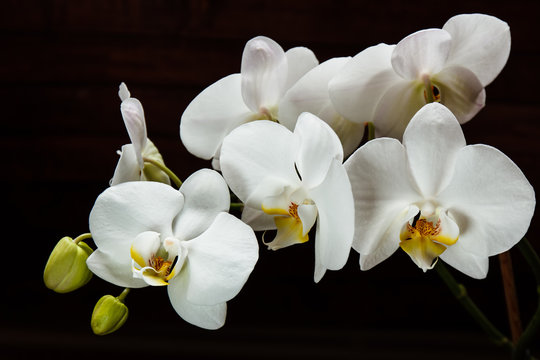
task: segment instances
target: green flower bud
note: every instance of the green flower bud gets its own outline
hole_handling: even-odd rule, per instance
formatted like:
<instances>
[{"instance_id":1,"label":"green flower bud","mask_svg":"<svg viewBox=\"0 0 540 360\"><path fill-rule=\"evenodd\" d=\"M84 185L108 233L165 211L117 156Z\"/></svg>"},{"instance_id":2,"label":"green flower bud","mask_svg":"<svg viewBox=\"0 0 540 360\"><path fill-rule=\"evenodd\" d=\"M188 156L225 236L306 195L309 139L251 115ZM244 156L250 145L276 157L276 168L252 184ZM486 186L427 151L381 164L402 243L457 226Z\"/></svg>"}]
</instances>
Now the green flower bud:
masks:
<instances>
[{"instance_id":1,"label":"green flower bud","mask_svg":"<svg viewBox=\"0 0 540 360\"><path fill-rule=\"evenodd\" d=\"M161 182L166 184L170 184L170 180L168 175L164 172L157 166L151 163L145 162L143 170L144 180L149 181ZM148 139L146 145L143 151L143 156L146 158L156 162L165 167L164 161L162 156L159 152L156 146Z\"/></svg>"},{"instance_id":2,"label":"green flower bud","mask_svg":"<svg viewBox=\"0 0 540 360\"><path fill-rule=\"evenodd\" d=\"M128 308L119 297L115 297L111 295L104 295L97 303L93 311L91 319L91 325L93 332L97 335L106 335L119 329L126 322L128 315Z\"/></svg>"},{"instance_id":3,"label":"green flower bud","mask_svg":"<svg viewBox=\"0 0 540 360\"><path fill-rule=\"evenodd\" d=\"M75 243L71 237L63 237L57 244L50 255L45 268L43 277L46 286L53 291L60 293L66 293L78 289L87 283L92 278L92 273L88 268L86 264L87 258L93 251L87 244L81 241Z\"/></svg>"}]
</instances>

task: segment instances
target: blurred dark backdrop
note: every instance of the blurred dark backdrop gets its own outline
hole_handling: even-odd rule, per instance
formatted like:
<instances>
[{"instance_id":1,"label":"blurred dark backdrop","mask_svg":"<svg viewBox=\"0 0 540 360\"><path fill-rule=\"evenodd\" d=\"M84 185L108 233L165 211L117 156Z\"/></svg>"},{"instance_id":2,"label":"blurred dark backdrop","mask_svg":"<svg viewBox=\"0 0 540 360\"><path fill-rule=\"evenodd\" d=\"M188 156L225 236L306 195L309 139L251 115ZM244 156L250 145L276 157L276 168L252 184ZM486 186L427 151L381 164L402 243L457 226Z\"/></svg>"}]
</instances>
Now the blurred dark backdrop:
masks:
<instances>
[{"instance_id":1,"label":"blurred dark backdrop","mask_svg":"<svg viewBox=\"0 0 540 360\"><path fill-rule=\"evenodd\" d=\"M539 3L535 1L506 2L482 1L317 1L313 0L233 1L167 1L17 0L0 2L0 97L2 105L1 135L3 204L3 268L2 304L0 312L0 352L14 358L117 358L125 356L195 359L307 358L404 359L505 359L510 357L490 343L460 306L434 272L423 273L401 251L369 272L360 272L355 251L344 270L328 273L318 285L313 283L313 243L272 252L261 247L259 263L240 295L230 302L226 325L218 331L205 331L188 324L176 315L163 288L148 288L132 292L127 301L131 314L124 328L103 338L93 335L88 322L94 304L103 294L119 294L121 290L95 277L86 288L61 296L44 287L41 274L51 249L63 235L74 237L88 230L87 217L97 195L107 187L117 160L116 150L129 141L119 111L118 86L123 80L144 106L149 135L164 156L169 167L182 178L209 164L188 154L179 139L179 119L186 106L204 88L224 76L239 71L244 42L257 35L270 36L286 49L301 45L311 48L322 62L332 57L353 55L378 42L395 43L416 30L441 26L454 14L478 12L494 15L510 23L513 49L505 69L487 89L487 106L464 129L468 143L485 143L499 148L516 162L536 189L540 188L539 156L540 110L537 88L540 81ZM489 277L481 282L453 272L501 331L509 333L497 258L491 258ZM530 319L537 302L534 280L517 249L512 251L523 321ZM534 218L528 235L536 249L540 249L539 218Z\"/></svg>"}]
</instances>

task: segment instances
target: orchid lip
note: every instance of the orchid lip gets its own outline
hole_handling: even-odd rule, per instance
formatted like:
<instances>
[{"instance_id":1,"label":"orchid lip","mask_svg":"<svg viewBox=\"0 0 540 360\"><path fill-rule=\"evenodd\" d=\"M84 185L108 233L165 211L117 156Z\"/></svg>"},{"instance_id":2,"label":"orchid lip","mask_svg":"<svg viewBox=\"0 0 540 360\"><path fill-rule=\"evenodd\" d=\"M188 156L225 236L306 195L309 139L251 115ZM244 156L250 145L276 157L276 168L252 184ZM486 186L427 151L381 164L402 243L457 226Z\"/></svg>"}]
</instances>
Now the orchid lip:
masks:
<instances>
[{"instance_id":1,"label":"orchid lip","mask_svg":"<svg viewBox=\"0 0 540 360\"><path fill-rule=\"evenodd\" d=\"M130 252L132 259L132 266L133 276L142 279L150 285L157 286L169 285L169 280L175 277L182 267L186 257L186 252L179 239L168 237L162 242L158 233L146 232L136 237L131 247ZM147 233L151 233L152 239Z\"/></svg>"},{"instance_id":2,"label":"orchid lip","mask_svg":"<svg viewBox=\"0 0 540 360\"><path fill-rule=\"evenodd\" d=\"M437 209L435 213L425 216L422 210L412 219L404 224L400 233L400 246L411 258L415 264L425 272L433 268L438 260L439 256L449 247L456 243L459 237L459 229L453 220L448 217L443 209Z\"/></svg>"}]
</instances>

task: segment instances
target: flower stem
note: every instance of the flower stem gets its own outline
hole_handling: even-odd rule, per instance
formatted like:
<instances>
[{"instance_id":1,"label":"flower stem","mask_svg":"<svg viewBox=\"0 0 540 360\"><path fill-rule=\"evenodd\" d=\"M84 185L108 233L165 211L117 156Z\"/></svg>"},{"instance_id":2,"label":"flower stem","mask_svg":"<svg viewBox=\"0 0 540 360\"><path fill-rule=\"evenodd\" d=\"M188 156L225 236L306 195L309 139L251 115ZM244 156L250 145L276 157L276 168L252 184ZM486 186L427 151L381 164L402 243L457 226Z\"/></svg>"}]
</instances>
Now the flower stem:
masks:
<instances>
[{"instance_id":1,"label":"flower stem","mask_svg":"<svg viewBox=\"0 0 540 360\"><path fill-rule=\"evenodd\" d=\"M131 289L129 288L125 288L121 294L116 298L123 303L125 302L125 299L129 293Z\"/></svg>"},{"instance_id":2,"label":"flower stem","mask_svg":"<svg viewBox=\"0 0 540 360\"><path fill-rule=\"evenodd\" d=\"M80 235L73 240L74 243L77 244L81 241L87 239L92 238L92 237L91 233L85 233Z\"/></svg>"},{"instance_id":3,"label":"flower stem","mask_svg":"<svg viewBox=\"0 0 540 360\"><path fill-rule=\"evenodd\" d=\"M513 346L509 339L505 336L493 325L476 305L468 295L465 287L457 281L440 260L435 267L435 269L439 275L446 284L452 293L465 309L485 332L493 342L499 346L503 346L509 350L513 350Z\"/></svg>"},{"instance_id":4,"label":"flower stem","mask_svg":"<svg viewBox=\"0 0 540 360\"><path fill-rule=\"evenodd\" d=\"M367 127L368 132L367 135L367 141L373 140L375 137L375 128L373 122L366 122L365 124Z\"/></svg>"},{"instance_id":5,"label":"flower stem","mask_svg":"<svg viewBox=\"0 0 540 360\"><path fill-rule=\"evenodd\" d=\"M518 247L524 257L531 268L537 283L538 305L534 314L528 325L523 332L515 347L513 354L513 359L522 359L527 358L527 347L535 340L535 336L540 330L540 259L532 246L525 237L518 243Z\"/></svg>"},{"instance_id":6,"label":"flower stem","mask_svg":"<svg viewBox=\"0 0 540 360\"><path fill-rule=\"evenodd\" d=\"M162 163L152 159L146 157L142 157L145 163L149 163L157 167L168 175L171 180L175 183L178 188L182 185L182 181L167 167Z\"/></svg>"},{"instance_id":7,"label":"flower stem","mask_svg":"<svg viewBox=\"0 0 540 360\"><path fill-rule=\"evenodd\" d=\"M519 308L516 291L513 270L511 257L509 251L507 251L498 255L499 261L507 309L507 313L512 337L512 341L515 345L521 336L522 330Z\"/></svg>"},{"instance_id":8,"label":"flower stem","mask_svg":"<svg viewBox=\"0 0 540 360\"><path fill-rule=\"evenodd\" d=\"M233 210L237 210L242 211L244 207L244 205L243 203L239 203L233 202L234 203L230 203L230 209Z\"/></svg>"}]
</instances>

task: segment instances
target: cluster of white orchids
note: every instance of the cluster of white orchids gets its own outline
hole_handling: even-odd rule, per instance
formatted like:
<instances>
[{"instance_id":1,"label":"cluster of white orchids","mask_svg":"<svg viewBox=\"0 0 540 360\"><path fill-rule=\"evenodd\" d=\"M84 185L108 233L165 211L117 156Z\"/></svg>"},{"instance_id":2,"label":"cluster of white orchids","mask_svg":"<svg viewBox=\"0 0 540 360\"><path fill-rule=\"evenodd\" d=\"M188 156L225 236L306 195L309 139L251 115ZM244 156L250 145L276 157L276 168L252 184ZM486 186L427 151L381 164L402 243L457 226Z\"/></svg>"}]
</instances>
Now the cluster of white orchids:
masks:
<instances>
[{"instance_id":1,"label":"cluster of white orchids","mask_svg":"<svg viewBox=\"0 0 540 360\"><path fill-rule=\"evenodd\" d=\"M359 253L360 268L367 271L401 248L423 272L436 267L454 291L463 292L439 260L471 277L481 279L488 274L488 257L505 252L521 241L527 231L535 208L535 191L515 163L498 150L487 145L467 145L460 125L472 119L485 106L486 88L504 67L510 53L510 32L507 23L482 13L453 16L441 29L422 30L409 35L395 45L379 44L365 49L353 57L332 58L320 64L310 49L298 46L287 51L270 38L259 36L248 41L242 55L240 73L229 75L212 84L193 99L180 118L180 137L188 151L199 158L211 160L212 169L200 169L182 182L166 165L156 146L148 139L143 107L122 82L120 86L121 111L131 142L120 149L120 158L109 187L98 197L88 219L90 232L74 239L64 237L52 253L44 274L46 285L57 292L68 292L83 285L94 275L125 289L119 297L107 295L98 302L92 317L92 327L98 335L116 331L128 317L124 299L129 289L151 286L166 286L172 306L185 321L208 330L222 327L226 317L226 302L239 293L256 264L260 248L254 231L261 231L262 243L272 251L314 240L314 282L319 282L328 270L340 270L346 263L352 248ZM538 258L531 254L531 265L538 274ZM499 333L501 341L513 349L518 347ZM93 250L81 240L92 238L97 249ZM231 204L231 191L239 201ZM240 218L228 212L237 208Z\"/></svg>"}]
</instances>

